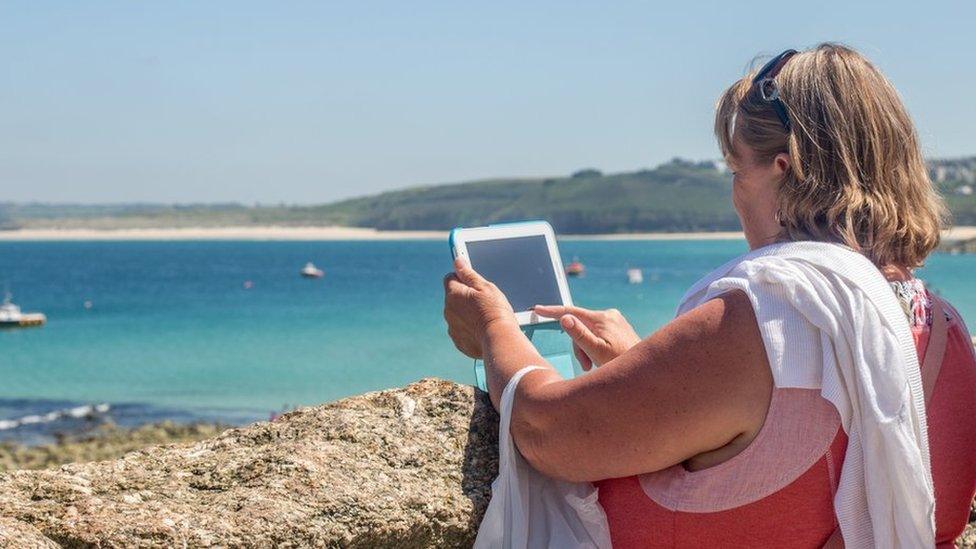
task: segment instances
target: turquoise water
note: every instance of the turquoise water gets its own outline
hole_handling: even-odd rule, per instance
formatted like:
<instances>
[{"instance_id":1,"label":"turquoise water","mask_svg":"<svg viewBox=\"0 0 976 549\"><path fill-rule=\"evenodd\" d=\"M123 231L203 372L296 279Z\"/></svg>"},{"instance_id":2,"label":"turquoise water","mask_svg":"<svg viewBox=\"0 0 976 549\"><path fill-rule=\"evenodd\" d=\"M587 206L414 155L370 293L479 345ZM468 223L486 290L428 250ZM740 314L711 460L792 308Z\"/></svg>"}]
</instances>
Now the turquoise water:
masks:
<instances>
[{"instance_id":1,"label":"turquoise water","mask_svg":"<svg viewBox=\"0 0 976 549\"><path fill-rule=\"evenodd\" d=\"M0 331L0 420L81 403L109 402L118 413L128 409L131 418L200 417L239 421L261 418L284 406L314 404L357 393L400 385L429 375L472 383L471 361L452 348L442 317L442 275L450 269L450 254L444 241L398 242L0 242L0 283L7 282L24 311L43 310L50 322L41 329ZM618 307L643 334L667 322L683 292L701 275L747 248L742 241L561 241L564 260L576 255L587 264L587 276L569 282L578 305L596 308ZM976 256L934 256L922 274L968 318L976 318L976 291L972 284ZM306 261L313 261L327 273L321 280L300 279L297 272ZM628 285L625 272L628 267L644 268L645 284Z\"/></svg>"}]
</instances>

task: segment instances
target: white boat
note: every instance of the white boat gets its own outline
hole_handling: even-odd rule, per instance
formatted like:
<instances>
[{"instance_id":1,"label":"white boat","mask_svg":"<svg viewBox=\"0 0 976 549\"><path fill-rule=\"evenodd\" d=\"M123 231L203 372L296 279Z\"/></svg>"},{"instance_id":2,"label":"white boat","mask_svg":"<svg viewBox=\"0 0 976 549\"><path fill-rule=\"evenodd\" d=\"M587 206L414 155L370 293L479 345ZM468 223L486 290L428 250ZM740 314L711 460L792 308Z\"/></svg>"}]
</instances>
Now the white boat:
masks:
<instances>
[{"instance_id":1,"label":"white boat","mask_svg":"<svg viewBox=\"0 0 976 549\"><path fill-rule=\"evenodd\" d=\"M324 271L316 267L312 262L308 262L300 271L301 276L308 278L320 278L324 276Z\"/></svg>"},{"instance_id":2,"label":"white boat","mask_svg":"<svg viewBox=\"0 0 976 549\"><path fill-rule=\"evenodd\" d=\"M0 306L0 328L40 326L46 322L46 316L41 313L23 313L19 306L11 302L11 293L6 293L3 303Z\"/></svg>"},{"instance_id":3,"label":"white boat","mask_svg":"<svg viewBox=\"0 0 976 549\"><path fill-rule=\"evenodd\" d=\"M639 284L643 282L643 278L642 271L637 268L631 268L627 270L628 282L631 284Z\"/></svg>"}]
</instances>

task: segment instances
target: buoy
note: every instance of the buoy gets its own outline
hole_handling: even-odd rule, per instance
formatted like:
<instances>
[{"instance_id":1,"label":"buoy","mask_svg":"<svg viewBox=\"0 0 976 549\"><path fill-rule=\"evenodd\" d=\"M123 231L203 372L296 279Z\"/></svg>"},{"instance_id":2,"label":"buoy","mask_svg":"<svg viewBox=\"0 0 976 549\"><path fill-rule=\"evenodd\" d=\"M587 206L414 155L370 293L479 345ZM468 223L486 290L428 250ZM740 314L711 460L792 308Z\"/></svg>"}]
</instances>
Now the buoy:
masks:
<instances>
[{"instance_id":1,"label":"buoy","mask_svg":"<svg viewBox=\"0 0 976 549\"><path fill-rule=\"evenodd\" d=\"M582 276L585 272L585 267L577 258L573 258L575 259L566 267L565 271L568 276Z\"/></svg>"}]
</instances>

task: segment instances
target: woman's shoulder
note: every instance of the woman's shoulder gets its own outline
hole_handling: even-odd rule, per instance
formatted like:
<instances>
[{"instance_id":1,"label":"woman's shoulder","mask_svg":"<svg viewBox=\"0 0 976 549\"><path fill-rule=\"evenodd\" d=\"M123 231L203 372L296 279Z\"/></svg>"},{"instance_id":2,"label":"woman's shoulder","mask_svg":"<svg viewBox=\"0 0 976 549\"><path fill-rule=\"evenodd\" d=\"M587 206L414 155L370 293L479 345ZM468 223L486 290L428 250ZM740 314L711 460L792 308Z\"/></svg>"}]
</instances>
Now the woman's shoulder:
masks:
<instances>
[{"instance_id":1,"label":"woman's shoulder","mask_svg":"<svg viewBox=\"0 0 976 549\"><path fill-rule=\"evenodd\" d=\"M912 278L905 280L891 280L889 283L910 325L914 329L929 327L932 323L932 297L923 281L918 278Z\"/></svg>"},{"instance_id":2,"label":"woman's shoulder","mask_svg":"<svg viewBox=\"0 0 976 549\"><path fill-rule=\"evenodd\" d=\"M958 310L943 296L936 294L922 279L914 278L901 281L888 281L892 288L913 330L930 328L933 321L933 299L939 299L944 316L950 326L957 325L964 328L965 324Z\"/></svg>"}]
</instances>

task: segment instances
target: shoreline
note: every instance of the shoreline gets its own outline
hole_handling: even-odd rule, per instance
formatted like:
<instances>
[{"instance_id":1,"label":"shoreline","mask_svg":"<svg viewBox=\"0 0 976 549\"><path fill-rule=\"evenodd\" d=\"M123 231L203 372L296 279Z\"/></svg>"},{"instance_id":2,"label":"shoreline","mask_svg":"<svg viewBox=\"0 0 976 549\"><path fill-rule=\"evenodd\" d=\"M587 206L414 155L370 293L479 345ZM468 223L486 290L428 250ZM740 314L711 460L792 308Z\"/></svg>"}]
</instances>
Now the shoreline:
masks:
<instances>
[{"instance_id":1,"label":"shoreline","mask_svg":"<svg viewBox=\"0 0 976 549\"><path fill-rule=\"evenodd\" d=\"M368 241L431 240L446 240L449 231L390 231L365 228L330 226L319 227L253 226L231 227L144 228L108 229L21 229L0 231L0 241L186 241L209 240L284 241L332 241L355 240ZM744 240L743 232L736 231L697 232L655 232L558 235L560 240L586 240L607 241L622 240L639 241L698 240ZM943 240L951 241L976 238L976 226L959 226L943 232Z\"/></svg>"},{"instance_id":2,"label":"shoreline","mask_svg":"<svg viewBox=\"0 0 976 549\"><path fill-rule=\"evenodd\" d=\"M32 445L15 439L0 442L0 473L21 470L54 468L65 464L116 459L129 452L156 445L192 442L212 438L224 431L238 426L217 421L180 422L168 420L161 420L130 426L122 426L109 422L87 430L75 432L66 432L50 441ZM254 421L241 426L252 425Z\"/></svg>"},{"instance_id":3,"label":"shoreline","mask_svg":"<svg viewBox=\"0 0 976 549\"><path fill-rule=\"evenodd\" d=\"M447 240L450 231L427 231L423 230L391 231L367 228L328 226L321 227L253 226L234 227L141 228L107 229L18 229L0 232L0 241L182 241L215 240L282 241L392 241L415 240ZM727 231L723 232L678 232L559 235L560 240L732 240L745 238L741 232Z\"/></svg>"},{"instance_id":4,"label":"shoreline","mask_svg":"<svg viewBox=\"0 0 976 549\"><path fill-rule=\"evenodd\" d=\"M447 232L437 231L379 231L374 229L332 226L326 227L245 226L229 227L144 228L106 229L18 229L0 232L0 241L84 241L88 240L103 241L173 241L218 240L288 241L381 240L431 240L446 238Z\"/></svg>"}]
</instances>

